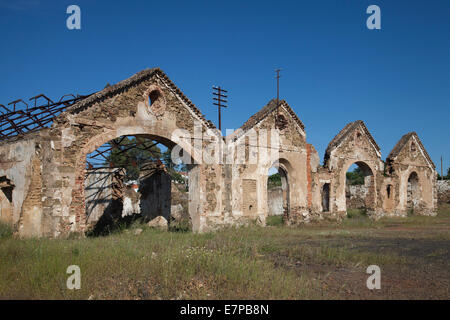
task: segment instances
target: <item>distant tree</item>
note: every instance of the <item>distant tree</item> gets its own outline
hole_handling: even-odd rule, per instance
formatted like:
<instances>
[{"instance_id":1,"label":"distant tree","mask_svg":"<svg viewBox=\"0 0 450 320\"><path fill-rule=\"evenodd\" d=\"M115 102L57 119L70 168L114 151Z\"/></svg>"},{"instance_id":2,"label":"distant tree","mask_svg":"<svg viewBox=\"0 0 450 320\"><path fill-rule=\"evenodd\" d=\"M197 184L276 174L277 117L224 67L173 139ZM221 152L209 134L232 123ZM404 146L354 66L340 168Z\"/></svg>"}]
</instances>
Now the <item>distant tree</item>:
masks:
<instances>
[{"instance_id":1,"label":"distant tree","mask_svg":"<svg viewBox=\"0 0 450 320\"><path fill-rule=\"evenodd\" d=\"M347 183L350 185L363 185L364 183L364 175L362 171L359 167L357 167L351 172L347 172L346 175Z\"/></svg>"},{"instance_id":2,"label":"distant tree","mask_svg":"<svg viewBox=\"0 0 450 320\"><path fill-rule=\"evenodd\" d=\"M112 149L105 162L106 165L110 164L117 167L122 167L126 169L126 176L127 180L135 180L139 178L140 169L139 169L142 164L148 161L154 161L160 159L161 155L161 151L159 147L156 146L154 141L150 140L141 141L135 148L137 141L135 137L125 137L123 140L120 138L114 140L110 143L114 146Z\"/></svg>"},{"instance_id":3,"label":"distant tree","mask_svg":"<svg viewBox=\"0 0 450 320\"><path fill-rule=\"evenodd\" d=\"M187 165L183 163L179 164L173 162L171 156L172 149L168 148L163 152L156 146L154 141L148 139L144 141L137 141L135 137L125 137L124 139L120 138L110 141L113 147L105 162L105 166L110 164L115 167L122 167L126 169L126 180L136 180L139 178L140 168L145 162L159 160L163 162L169 174L173 180L186 185L186 178L179 172L188 172Z\"/></svg>"},{"instance_id":4,"label":"distant tree","mask_svg":"<svg viewBox=\"0 0 450 320\"><path fill-rule=\"evenodd\" d=\"M268 188L270 189L274 187L280 186L282 185L281 180L281 175L279 173L275 173L275 174L269 176L268 179Z\"/></svg>"}]
</instances>

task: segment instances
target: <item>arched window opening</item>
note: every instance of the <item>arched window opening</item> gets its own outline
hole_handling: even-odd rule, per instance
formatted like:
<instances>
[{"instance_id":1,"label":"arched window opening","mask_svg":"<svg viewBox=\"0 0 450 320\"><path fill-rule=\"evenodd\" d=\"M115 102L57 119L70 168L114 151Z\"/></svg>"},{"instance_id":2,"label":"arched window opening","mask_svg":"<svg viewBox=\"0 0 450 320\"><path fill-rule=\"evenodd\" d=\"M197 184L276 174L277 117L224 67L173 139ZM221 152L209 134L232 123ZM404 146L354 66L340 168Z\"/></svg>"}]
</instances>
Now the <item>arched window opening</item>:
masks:
<instances>
[{"instance_id":1,"label":"arched window opening","mask_svg":"<svg viewBox=\"0 0 450 320\"><path fill-rule=\"evenodd\" d=\"M154 90L150 92L148 98L149 96L149 105L151 106L159 99L161 95L159 91L160 90Z\"/></svg>"}]
</instances>

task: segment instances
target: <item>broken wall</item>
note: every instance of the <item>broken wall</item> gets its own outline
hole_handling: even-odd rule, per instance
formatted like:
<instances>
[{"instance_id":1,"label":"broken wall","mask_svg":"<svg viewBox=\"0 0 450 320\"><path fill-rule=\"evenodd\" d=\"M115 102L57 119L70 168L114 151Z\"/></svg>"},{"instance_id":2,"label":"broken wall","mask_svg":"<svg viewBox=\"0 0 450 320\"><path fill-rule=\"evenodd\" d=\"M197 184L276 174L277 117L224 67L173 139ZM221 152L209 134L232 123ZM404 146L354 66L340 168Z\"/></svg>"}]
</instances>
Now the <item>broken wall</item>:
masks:
<instances>
[{"instance_id":1,"label":"broken wall","mask_svg":"<svg viewBox=\"0 0 450 320\"><path fill-rule=\"evenodd\" d=\"M450 203L450 180L438 180L437 183L437 191L438 203L442 204L445 203Z\"/></svg>"},{"instance_id":2,"label":"broken wall","mask_svg":"<svg viewBox=\"0 0 450 320\"><path fill-rule=\"evenodd\" d=\"M0 143L0 187L0 206L1 220L14 226L16 230L22 225L22 232L27 236L40 236L41 230L42 210L41 212L42 202L40 183L41 181L41 170L38 150L40 146L39 142L40 138L40 134L29 134L21 139L17 138L6 141Z\"/></svg>"}]
</instances>

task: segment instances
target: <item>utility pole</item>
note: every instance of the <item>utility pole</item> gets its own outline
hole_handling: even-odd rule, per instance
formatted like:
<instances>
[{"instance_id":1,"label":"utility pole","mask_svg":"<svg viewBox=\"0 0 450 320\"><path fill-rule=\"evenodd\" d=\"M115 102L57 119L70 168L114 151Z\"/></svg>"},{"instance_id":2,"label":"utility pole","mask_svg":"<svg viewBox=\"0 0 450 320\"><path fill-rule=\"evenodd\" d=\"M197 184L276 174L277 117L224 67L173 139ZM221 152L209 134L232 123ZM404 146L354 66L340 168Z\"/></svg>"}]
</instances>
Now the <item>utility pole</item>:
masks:
<instances>
[{"instance_id":1,"label":"utility pole","mask_svg":"<svg viewBox=\"0 0 450 320\"><path fill-rule=\"evenodd\" d=\"M212 89L214 90L213 95L217 96L212 98L215 102L212 103L217 106L218 106L218 120L219 130L221 133L221 108L223 107L227 107L227 105L222 104L229 102L225 99L229 96L223 94L223 93L227 93L228 91L221 88L220 86L218 87L213 86Z\"/></svg>"},{"instance_id":2,"label":"utility pole","mask_svg":"<svg viewBox=\"0 0 450 320\"><path fill-rule=\"evenodd\" d=\"M441 154L441 180L445 179L444 178L443 173L443 158Z\"/></svg>"},{"instance_id":3,"label":"utility pole","mask_svg":"<svg viewBox=\"0 0 450 320\"><path fill-rule=\"evenodd\" d=\"M280 75L281 69L276 69L275 71L276 73L276 77L275 77L277 80L277 113L278 115L279 99L279 80L281 76Z\"/></svg>"}]
</instances>

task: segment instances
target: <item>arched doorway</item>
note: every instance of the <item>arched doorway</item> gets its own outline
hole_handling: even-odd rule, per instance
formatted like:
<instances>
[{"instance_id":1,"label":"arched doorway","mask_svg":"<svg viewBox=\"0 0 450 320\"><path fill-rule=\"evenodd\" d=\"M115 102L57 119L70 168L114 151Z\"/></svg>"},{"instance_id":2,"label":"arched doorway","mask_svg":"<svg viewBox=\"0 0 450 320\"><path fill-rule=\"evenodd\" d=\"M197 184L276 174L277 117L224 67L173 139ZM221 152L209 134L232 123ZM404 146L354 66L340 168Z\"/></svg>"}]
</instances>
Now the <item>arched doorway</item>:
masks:
<instances>
[{"instance_id":1,"label":"arched doorway","mask_svg":"<svg viewBox=\"0 0 450 320\"><path fill-rule=\"evenodd\" d=\"M173 158L173 148L177 145L171 141L158 136L142 134L121 136L110 140L88 153L85 158L85 173L84 196L85 216L87 227L95 234L107 233L119 226L123 227L137 220L147 222L157 218L164 224L164 218L172 228L189 228L190 223L189 208L189 171L194 160L182 148L178 157ZM181 161L189 157L187 164Z\"/></svg>"},{"instance_id":2,"label":"arched doorway","mask_svg":"<svg viewBox=\"0 0 450 320\"><path fill-rule=\"evenodd\" d=\"M277 161L272 166L268 171L267 188L267 199L268 213L267 213L269 217L279 217L276 219L272 218L272 220L287 221L290 213L290 195L288 173L286 166L281 163Z\"/></svg>"},{"instance_id":3,"label":"arched doorway","mask_svg":"<svg viewBox=\"0 0 450 320\"><path fill-rule=\"evenodd\" d=\"M417 173L413 171L414 172L411 172L408 178L407 187L407 209L408 213L412 214L419 206L420 204L420 198L421 194L419 182L419 178Z\"/></svg>"},{"instance_id":4,"label":"arched doorway","mask_svg":"<svg viewBox=\"0 0 450 320\"><path fill-rule=\"evenodd\" d=\"M358 161L350 165L346 173L345 186L346 204L347 216L362 214L366 214L369 211L374 210L375 206L375 181L373 171L367 163Z\"/></svg>"}]
</instances>

